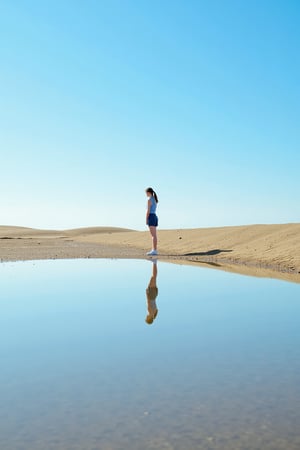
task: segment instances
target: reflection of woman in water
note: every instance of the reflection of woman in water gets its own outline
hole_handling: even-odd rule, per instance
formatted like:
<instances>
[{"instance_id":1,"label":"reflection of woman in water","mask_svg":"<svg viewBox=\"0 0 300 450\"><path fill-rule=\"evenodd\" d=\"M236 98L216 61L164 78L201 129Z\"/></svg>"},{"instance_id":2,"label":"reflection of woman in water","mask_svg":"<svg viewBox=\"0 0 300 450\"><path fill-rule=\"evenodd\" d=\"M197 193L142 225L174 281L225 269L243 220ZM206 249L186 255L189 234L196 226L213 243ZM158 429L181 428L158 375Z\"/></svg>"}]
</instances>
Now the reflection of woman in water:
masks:
<instances>
[{"instance_id":1,"label":"reflection of woman in water","mask_svg":"<svg viewBox=\"0 0 300 450\"><path fill-rule=\"evenodd\" d=\"M158 311L156 304L156 299L158 295L158 290L156 282L157 278L157 262L153 260L153 268L152 275L150 279L149 284L146 290L147 301L147 305L148 313L145 320L147 324L152 324L155 319L157 315Z\"/></svg>"}]
</instances>

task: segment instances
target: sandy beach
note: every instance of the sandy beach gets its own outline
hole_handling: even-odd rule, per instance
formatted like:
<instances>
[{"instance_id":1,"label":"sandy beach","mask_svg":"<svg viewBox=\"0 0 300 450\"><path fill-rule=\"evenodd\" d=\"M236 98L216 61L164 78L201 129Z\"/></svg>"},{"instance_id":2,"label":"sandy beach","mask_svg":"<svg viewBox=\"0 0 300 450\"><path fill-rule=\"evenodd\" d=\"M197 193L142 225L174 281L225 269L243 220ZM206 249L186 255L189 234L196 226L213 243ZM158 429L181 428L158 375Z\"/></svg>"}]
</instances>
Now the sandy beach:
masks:
<instances>
[{"instance_id":1,"label":"sandy beach","mask_svg":"<svg viewBox=\"0 0 300 450\"><path fill-rule=\"evenodd\" d=\"M198 229L159 230L159 239L160 259L182 264L204 264L216 269L227 270L248 275L273 277L300 282L300 223L276 225L259 225ZM95 227L66 230L41 230L28 228L8 226L0 226L0 257L2 262L7 261L49 259L82 258L145 258L145 253L149 250L150 239L148 231L143 232L111 227Z\"/></svg>"}]
</instances>

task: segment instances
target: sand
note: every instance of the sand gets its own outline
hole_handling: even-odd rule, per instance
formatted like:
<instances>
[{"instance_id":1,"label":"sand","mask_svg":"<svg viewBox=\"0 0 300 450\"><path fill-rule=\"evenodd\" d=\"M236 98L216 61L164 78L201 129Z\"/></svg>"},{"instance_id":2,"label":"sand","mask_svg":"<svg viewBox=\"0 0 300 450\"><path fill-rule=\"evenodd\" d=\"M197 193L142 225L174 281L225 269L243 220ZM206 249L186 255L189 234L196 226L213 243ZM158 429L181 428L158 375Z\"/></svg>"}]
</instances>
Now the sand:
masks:
<instances>
[{"instance_id":1,"label":"sand","mask_svg":"<svg viewBox=\"0 0 300 450\"><path fill-rule=\"evenodd\" d=\"M232 271L249 275L274 277L293 281L300 282L300 223L267 225L256 225L232 227L166 230L159 230L159 241L160 259L183 264L201 264L217 269ZM57 231L51 230L38 230L24 227L0 226L0 260L5 261L74 258L145 258L145 254L151 246L149 232L144 232L112 227L96 227Z\"/></svg>"}]
</instances>

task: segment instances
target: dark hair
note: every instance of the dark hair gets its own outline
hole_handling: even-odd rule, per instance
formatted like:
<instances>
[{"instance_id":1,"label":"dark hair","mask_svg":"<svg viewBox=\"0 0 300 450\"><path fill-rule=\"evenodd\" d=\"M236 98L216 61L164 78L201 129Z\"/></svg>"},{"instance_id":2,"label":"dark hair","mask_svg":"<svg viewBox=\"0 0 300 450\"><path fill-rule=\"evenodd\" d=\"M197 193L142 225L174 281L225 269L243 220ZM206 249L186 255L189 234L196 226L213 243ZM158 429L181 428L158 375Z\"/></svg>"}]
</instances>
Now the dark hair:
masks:
<instances>
[{"instance_id":1,"label":"dark hair","mask_svg":"<svg viewBox=\"0 0 300 450\"><path fill-rule=\"evenodd\" d=\"M150 187L149 186L146 190L146 192L151 194L154 198L157 204L158 202L158 198L156 192Z\"/></svg>"}]
</instances>

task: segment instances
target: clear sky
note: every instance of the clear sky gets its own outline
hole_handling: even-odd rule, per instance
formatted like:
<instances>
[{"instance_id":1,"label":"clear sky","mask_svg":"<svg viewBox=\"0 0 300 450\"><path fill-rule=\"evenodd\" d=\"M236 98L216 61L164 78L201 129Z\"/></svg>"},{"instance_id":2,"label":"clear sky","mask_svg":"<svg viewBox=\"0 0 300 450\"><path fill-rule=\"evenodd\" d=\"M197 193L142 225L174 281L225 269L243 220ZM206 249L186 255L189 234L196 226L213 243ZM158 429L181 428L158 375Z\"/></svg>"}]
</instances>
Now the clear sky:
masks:
<instances>
[{"instance_id":1,"label":"clear sky","mask_svg":"<svg viewBox=\"0 0 300 450\"><path fill-rule=\"evenodd\" d=\"M56 228L110 225L144 229L146 201L144 189L150 185L156 189L160 198L159 216L161 228L174 228L259 223L299 222L300 162L300 2L296 0L168 0L44 0L13 0L0 3L0 88L1 224Z\"/></svg>"}]
</instances>

